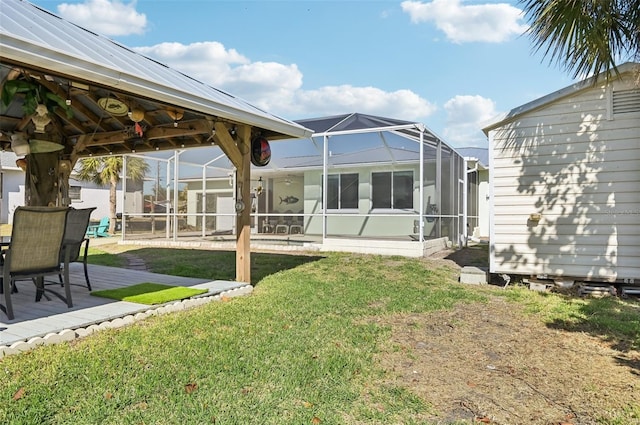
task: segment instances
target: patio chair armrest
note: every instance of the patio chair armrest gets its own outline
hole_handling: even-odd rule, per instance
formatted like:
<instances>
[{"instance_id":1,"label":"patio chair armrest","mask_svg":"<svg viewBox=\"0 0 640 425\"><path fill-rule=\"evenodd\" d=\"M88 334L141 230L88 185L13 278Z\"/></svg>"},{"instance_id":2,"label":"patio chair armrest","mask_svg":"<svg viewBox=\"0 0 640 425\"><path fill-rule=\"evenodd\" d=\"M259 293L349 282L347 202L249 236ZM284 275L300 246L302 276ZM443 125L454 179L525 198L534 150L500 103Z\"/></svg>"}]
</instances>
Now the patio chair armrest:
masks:
<instances>
[{"instance_id":1,"label":"patio chair armrest","mask_svg":"<svg viewBox=\"0 0 640 425\"><path fill-rule=\"evenodd\" d=\"M90 239L89 237L85 237L80 243L81 250L84 243L84 256L86 257L88 251Z\"/></svg>"},{"instance_id":2,"label":"patio chair armrest","mask_svg":"<svg viewBox=\"0 0 640 425\"><path fill-rule=\"evenodd\" d=\"M4 263L4 257L5 253L9 250L10 246L10 242L0 242L0 265L1 267Z\"/></svg>"}]
</instances>

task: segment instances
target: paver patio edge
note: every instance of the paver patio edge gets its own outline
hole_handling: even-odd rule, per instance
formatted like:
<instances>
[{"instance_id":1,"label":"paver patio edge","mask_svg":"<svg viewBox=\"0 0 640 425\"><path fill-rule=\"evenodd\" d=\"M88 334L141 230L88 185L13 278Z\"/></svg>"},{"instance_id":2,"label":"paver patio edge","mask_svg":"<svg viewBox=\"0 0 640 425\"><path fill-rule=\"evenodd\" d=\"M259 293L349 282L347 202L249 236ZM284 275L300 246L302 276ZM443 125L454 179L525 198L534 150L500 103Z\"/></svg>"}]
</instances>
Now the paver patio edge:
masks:
<instances>
[{"instance_id":1,"label":"paver patio edge","mask_svg":"<svg viewBox=\"0 0 640 425\"><path fill-rule=\"evenodd\" d=\"M161 315L189 309L215 301L219 301L224 298L230 298L247 295L253 292L253 285L247 285L225 291L220 292L214 295L202 295L176 302L169 303L144 310L134 314L129 314L103 321L98 324L92 324L86 327L82 327L74 329L65 329L59 332L47 334L43 337L35 337L25 341L14 342L13 344L0 346L0 360L6 356L20 353L31 350L41 345L49 345L62 342L70 341L87 336L97 331L108 329L113 329L126 326L155 315Z\"/></svg>"}]
</instances>

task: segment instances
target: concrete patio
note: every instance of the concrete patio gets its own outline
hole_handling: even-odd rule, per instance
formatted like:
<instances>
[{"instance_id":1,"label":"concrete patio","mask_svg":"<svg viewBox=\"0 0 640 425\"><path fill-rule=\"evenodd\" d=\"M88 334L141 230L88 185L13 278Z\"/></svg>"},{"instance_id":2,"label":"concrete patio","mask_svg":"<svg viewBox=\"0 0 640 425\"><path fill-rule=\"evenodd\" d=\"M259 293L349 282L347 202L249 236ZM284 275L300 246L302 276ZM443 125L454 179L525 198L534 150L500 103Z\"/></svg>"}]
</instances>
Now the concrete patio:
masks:
<instances>
[{"instance_id":1,"label":"concrete patio","mask_svg":"<svg viewBox=\"0 0 640 425\"><path fill-rule=\"evenodd\" d=\"M35 285L28 281L17 282L19 293L12 294L15 319L9 321L4 313L0 312L0 358L5 355L27 350L36 345L71 339L90 333L103 323L102 327L116 327L153 314L162 313L172 309L177 310L200 303L209 301L223 293L231 296L245 294L252 290L252 286L243 282L239 282L178 277L135 270L93 265L89 265L89 274L93 290L111 289L146 282L150 282L207 289L210 291L189 302L168 304L164 306L152 306L128 302L116 301L91 295L86 287L73 285L73 283L85 284L82 264L73 262L70 266L70 276L73 306L69 309L65 302L54 296L49 295L49 300L44 298L39 302L35 303Z\"/></svg>"}]
</instances>

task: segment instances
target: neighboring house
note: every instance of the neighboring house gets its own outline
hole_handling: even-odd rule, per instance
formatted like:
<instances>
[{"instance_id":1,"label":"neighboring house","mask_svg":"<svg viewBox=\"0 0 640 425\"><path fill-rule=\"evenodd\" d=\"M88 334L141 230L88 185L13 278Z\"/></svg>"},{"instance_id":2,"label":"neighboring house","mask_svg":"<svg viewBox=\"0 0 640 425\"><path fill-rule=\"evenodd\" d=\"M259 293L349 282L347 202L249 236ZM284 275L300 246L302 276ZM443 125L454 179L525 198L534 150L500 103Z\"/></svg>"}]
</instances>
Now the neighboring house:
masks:
<instances>
[{"instance_id":1,"label":"neighboring house","mask_svg":"<svg viewBox=\"0 0 640 425\"><path fill-rule=\"evenodd\" d=\"M5 151L0 153L1 198L0 203L0 223L13 223L13 213L17 207L25 205L25 172L16 165L17 156L13 152ZM80 208L97 207L90 218L96 222L105 216L109 216L109 187L98 187L93 183L76 180L72 172L70 180L70 189L71 207ZM123 190L117 189L117 211L121 213L123 202Z\"/></svg>"},{"instance_id":2,"label":"neighboring house","mask_svg":"<svg viewBox=\"0 0 640 425\"><path fill-rule=\"evenodd\" d=\"M462 153L449 146L421 124L361 114L360 113L297 121L316 133L306 142L309 148L305 153L303 140L273 142L274 155L268 167L252 168L252 198L249 203L254 214L252 230L256 233L320 235L325 243L330 239L340 239L420 241L419 222L423 222L423 240L445 238L457 244L472 236L488 236L488 211L486 198L487 172L486 149L469 149ZM187 184L187 220L191 227L201 227L202 213L208 213L206 227L216 233L231 233L235 222L235 204L233 174L231 169L207 168L206 177L181 175L178 181ZM465 222L470 224L465 232Z\"/></svg>"},{"instance_id":3,"label":"neighboring house","mask_svg":"<svg viewBox=\"0 0 640 425\"><path fill-rule=\"evenodd\" d=\"M25 181L24 171L16 165L17 156L14 153L6 151L0 151L0 219L0 223L12 223L13 213L17 205L24 205Z\"/></svg>"},{"instance_id":4,"label":"neighboring house","mask_svg":"<svg viewBox=\"0 0 640 425\"><path fill-rule=\"evenodd\" d=\"M583 81L516 108L483 129L489 139L490 167L491 245L490 272L604 282L640 282L640 88L638 84L638 64L626 63L619 67L620 74L607 85L601 75Z\"/></svg>"}]
</instances>

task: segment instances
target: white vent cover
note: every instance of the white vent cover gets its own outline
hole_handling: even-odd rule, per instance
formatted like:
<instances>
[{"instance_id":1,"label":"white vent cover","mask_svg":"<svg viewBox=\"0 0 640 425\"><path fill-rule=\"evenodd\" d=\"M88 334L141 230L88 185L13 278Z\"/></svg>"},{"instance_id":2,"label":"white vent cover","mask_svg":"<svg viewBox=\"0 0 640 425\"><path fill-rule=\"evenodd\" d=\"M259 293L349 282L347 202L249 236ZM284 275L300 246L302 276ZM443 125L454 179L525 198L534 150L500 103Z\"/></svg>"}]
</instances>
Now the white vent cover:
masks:
<instances>
[{"instance_id":1,"label":"white vent cover","mask_svg":"<svg viewBox=\"0 0 640 425\"><path fill-rule=\"evenodd\" d=\"M618 114L636 112L640 112L640 89L632 89L630 90L622 90L613 92L613 111L614 115Z\"/></svg>"}]
</instances>

